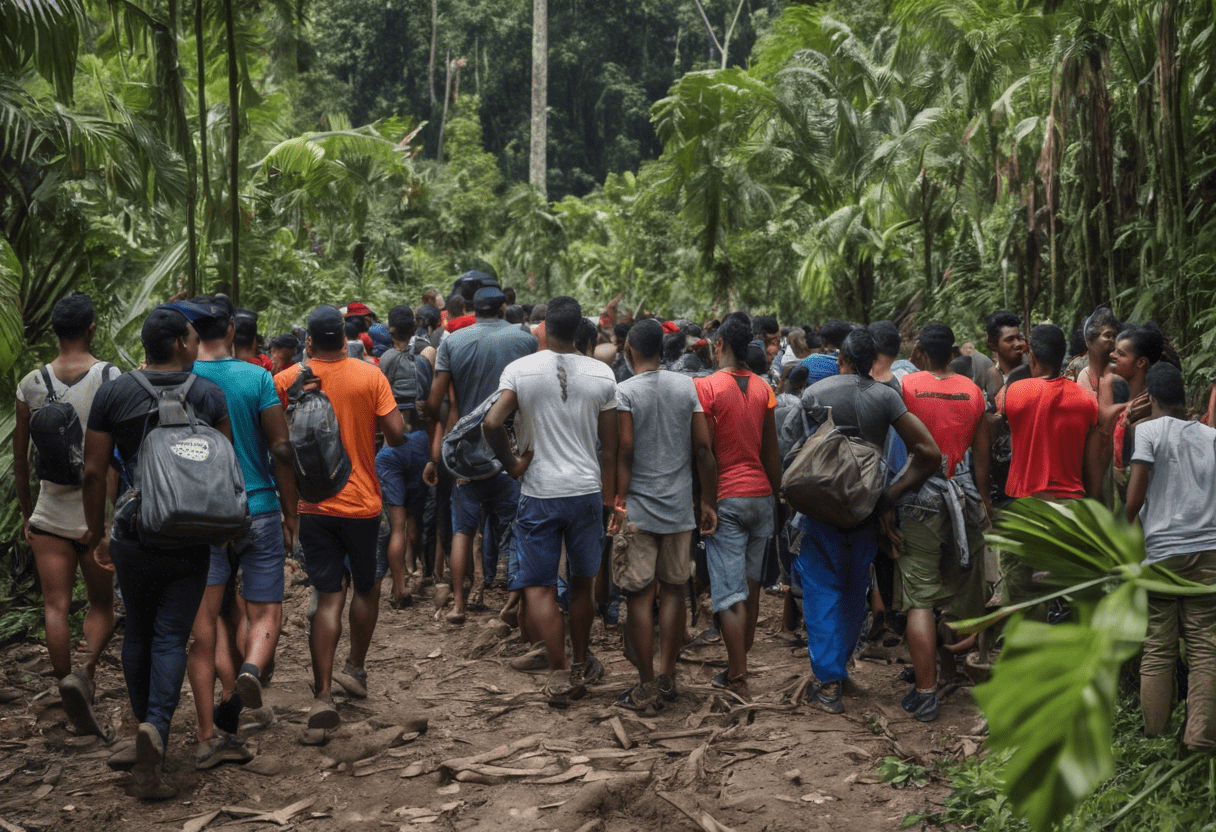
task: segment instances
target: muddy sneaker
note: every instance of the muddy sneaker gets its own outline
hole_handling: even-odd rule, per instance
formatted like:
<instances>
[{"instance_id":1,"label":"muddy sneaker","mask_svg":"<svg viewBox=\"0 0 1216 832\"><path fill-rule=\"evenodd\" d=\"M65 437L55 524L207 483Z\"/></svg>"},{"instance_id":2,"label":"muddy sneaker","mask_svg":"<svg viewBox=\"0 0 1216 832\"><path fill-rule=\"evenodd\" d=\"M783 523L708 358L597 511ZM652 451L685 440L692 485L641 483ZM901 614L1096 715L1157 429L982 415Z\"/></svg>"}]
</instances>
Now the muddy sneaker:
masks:
<instances>
[{"instance_id":1,"label":"muddy sneaker","mask_svg":"<svg viewBox=\"0 0 1216 832\"><path fill-rule=\"evenodd\" d=\"M368 697L367 676L365 669L355 667L348 661L341 672L332 673L332 680L338 684L349 696L360 699L364 699Z\"/></svg>"},{"instance_id":2,"label":"muddy sneaker","mask_svg":"<svg viewBox=\"0 0 1216 832\"><path fill-rule=\"evenodd\" d=\"M84 674L78 671L73 671L58 682L58 688L63 708L78 733L83 736L96 735L106 739L106 732L98 722L93 711L94 685Z\"/></svg>"},{"instance_id":3,"label":"muddy sneaker","mask_svg":"<svg viewBox=\"0 0 1216 832\"><path fill-rule=\"evenodd\" d=\"M164 752L163 741L157 728L149 723L140 723L135 740L135 761L133 769L133 792L135 797L145 800L162 800L171 798L176 794L176 790L164 781L162 772Z\"/></svg>"},{"instance_id":4,"label":"muddy sneaker","mask_svg":"<svg viewBox=\"0 0 1216 832\"><path fill-rule=\"evenodd\" d=\"M207 770L215 767L224 762L246 763L253 759L253 754L244 744L232 735L218 732L212 738L197 743L194 765L196 770Z\"/></svg>"},{"instance_id":5,"label":"muddy sneaker","mask_svg":"<svg viewBox=\"0 0 1216 832\"><path fill-rule=\"evenodd\" d=\"M585 686L591 684L595 684L602 680L605 674L605 668L601 661L589 652L584 662L572 664L570 671L570 679L572 684Z\"/></svg>"},{"instance_id":6,"label":"muddy sneaker","mask_svg":"<svg viewBox=\"0 0 1216 832\"><path fill-rule=\"evenodd\" d=\"M546 648L542 643L534 647L526 653L510 660L509 665L512 669L523 672L530 672L548 669L549 665Z\"/></svg>"},{"instance_id":7,"label":"muddy sneaker","mask_svg":"<svg viewBox=\"0 0 1216 832\"><path fill-rule=\"evenodd\" d=\"M657 683L641 683L625 691L617 697L614 704L619 707L640 713L654 713L661 709L663 705L659 695Z\"/></svg>"},{"instance_id":8,"label":"muddy sneaker","mask_svg":"<svg viewBox=\"0 0 1216 832\"><path fill-rule=\"evenodd\" d=\"M563 704L580 699L587 693L585 685L574 681L572 671L560 670L552 672L542 690L542 694L553 703Z\"/></svg>"},{"instance_id":9,"label":"muddy sneaker","mask_svg":"<svg viewBox=\"0 0 1216 832\"><path fill-rule=\"evenodd\" d=\"M262 694L264 689L257 674L253 672L241 672L236 679L235 687L243 707L251 709L257 709L263 706Z\"/></svg>"},{"instance_id":10,"label":"muddy sneaker","mask_svg":"<svg viewBox=\"0 0 1216 832\"><path fill-rule=\"evenodd\" d=\"M840 714L844 712L842 697L842 685L840 681L822 683L817 689L812 704L825 712L833 714Z\"/></svg>"},{"instance_id":11,"label":"muddy sneaker","mask_svg":"<svg viewBox=\"0 0 1216 832\"><path fill-rule=\"evenodd\" d=\"M114 747L113 752L107 760L106 765L113 770L120 771L128 771L136 764L136 745L135 740L129 738L118 742Z\"/></svg>"},{"instance_id":12,"label":"muddy sneaker","mask_svg":"<svg viewBox=\"0 0 1216 832\"><path fill-rule=\"evenodd\" d=\"M910 713L919 721L927 723L936 720L939 715L939 702L936 691L922 693L914 689L901 700L901 706L906 712Z\"/></svg>"},{"instance_id":13,"label":"muddy sneaker","mask_svg":"<svg viewBox=\"0 0 1216 832\"><path fill-rule=\"evenodd\" d=\"M341 725L341 719L339 714L332 702L321 698L315 698L308 714L307 729L335 730Z\"/></svg>"},{"instance_id":14,"label":"muddy sneaker","mask_svg":"<svg viewBox=\"0 0 1216 832\"><path fill-rule=\"evenodd\" d=\"M729 691L745 701L750 703L751 697L746 675L739 677L727 679L727 670L723 670L711 678L710 682L713 687Z\"/></svg>"},{"instance_id":15,"label":"muddy sneaker","mask_svg":"<svg viewBox=\"0 0 1216 832\"><path fill-rule=\"evenodd\" d=\"M678 696L678 692L674 676L665 674L660 674L657 678L656 682L658 691L662 699L667 702L673 702L677 700Z\"/></svg>"},{"instance_id":16,"label":"muddy sneaker","mask_svg":"<svg viewBox=\"0 0 1216 832\"><path fill-rule=\"evenodd\" d=\"M267 730L275 724L276 718L273 707L265 704L262 708L245 711L243 715L242 726L250 730Z\"/></svg>"}]
</instances>

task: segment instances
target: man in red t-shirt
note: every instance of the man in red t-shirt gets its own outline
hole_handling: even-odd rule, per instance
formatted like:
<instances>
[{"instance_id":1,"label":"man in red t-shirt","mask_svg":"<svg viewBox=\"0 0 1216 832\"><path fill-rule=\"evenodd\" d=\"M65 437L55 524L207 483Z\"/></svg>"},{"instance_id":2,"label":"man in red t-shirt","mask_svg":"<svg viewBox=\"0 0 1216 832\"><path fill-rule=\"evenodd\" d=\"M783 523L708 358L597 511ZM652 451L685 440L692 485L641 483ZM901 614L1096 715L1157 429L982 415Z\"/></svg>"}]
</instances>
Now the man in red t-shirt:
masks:
<instances>
[{"instance_id":1,"label":"man in red t-shirt","mask_svg":"<svg viewBox=\"0 0 1216 832\"><path fill-rule=\"evenodd\" d=\"M944 611L958 603L971 609L955 610L957 618L982 614L982 555L984 547L982 529L991 510L989 490L990 434L984 394L971 379L949 370L955 338L952 330L945 324L931 323L921 332L913 361L928 370L907 375L901 381L902 396L908 411L924 422L943 456L941 471L914 494L910 493L898 504L903 554L895 561L900 581L902 606L907 613L907 640L915 675L915 687L900 704L922 722L937 719L935 608ZM944 495L942 478L953 479L957 468L970 449L973 469L958 474L964 493L974 499L963 499L966 540L956 540ZM966 568L960 561L961 552L968 555Z\"/></svg>"},{"instance_id":2,"label":"man in red t-shirt","mask_svg":"<svg viewBox=\"0 0 1216 832\"><path fill-rule=\"evenodd\" d=\"M766 382L747 369L745 361L752 336L750 322L744 314L730 315L718 331L715 352L720 370L711 376L695 380L702 407L713 428L718 469L718 529L706 542L712 603L728 654L728 669L714 677L713 683L748 699L746 658L754 639L759 606L759 589L766 545L774 529L773 496L780 488L781 468L775 425L776 398Z\"/></svg>"}]
</instances>

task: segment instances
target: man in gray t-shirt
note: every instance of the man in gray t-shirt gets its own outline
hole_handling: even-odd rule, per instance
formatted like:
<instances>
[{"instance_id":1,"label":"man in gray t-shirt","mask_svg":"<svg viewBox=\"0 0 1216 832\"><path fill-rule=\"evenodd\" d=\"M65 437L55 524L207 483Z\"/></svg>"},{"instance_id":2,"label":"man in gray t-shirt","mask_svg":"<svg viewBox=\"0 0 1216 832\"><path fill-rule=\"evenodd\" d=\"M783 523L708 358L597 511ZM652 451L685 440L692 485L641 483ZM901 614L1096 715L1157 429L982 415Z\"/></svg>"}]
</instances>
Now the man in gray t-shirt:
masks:
<instances>
[{"instance_id":1,"label":"man in gray t-shirt","mask_svg":"<svg viewBox=\"0 0 1216 832\"><path fill-rule=\"evenodd\" d=\"M463 413L471 413L498 389L503 369L517 359L535 353L539 344L536 338L505 321L506 297L497 285L478 289L473 301L476 323L452 333L439 346L436 359L436 373L426 405L426 413L437 416L451 387L454 397L445 423L449 431ZM483 578L486 583L493 582L500 552L510 552L511 531L519 498L519 484L503 471L487 479L457 483L452 492L453 539L451 557L451 574L454 605L447 618L450 623L459 624L465 620L466 602L464 580L471 567L472 542L480 524L483 510L490 520L490 539L483 551ZM423 478L428 485L438 485L438 464L445 426L434 417L429 460ZM511 596L506 609L513 610L517 599Z\"/></svg>"},{"instance_id":2,"label":"man in gray t-shirt","mask_svg":"<svg viewBox=\"0 0 1216 832\"><path fill-rule=\"evenodd\" d=\"M628 616L626 636L640 673L640 684L621 694L616 704L635 711L654 711L660 706L659 699L675 700L675 664L684 636L683 586L690 576L692 530L696 527L691 470L695 450L701 484L702 534L712 534L716 527L717 467L707 420L691 377L659 368L664 332L657 320L639 321L630 331L625 350L636 375L619 384L616 395L619 436L615 507L609 531L616 534L611 562L613 581L627 594ZM658 587L661 655L658 681L654 675L652 626L656 583Z\"/></svg>"},{"instance_id":3,"label":"man in gray t-shirt","mask_svg":"<svg viewBox=\"0 0 1216 832\"><path fill-rule=\"evenodd\" d=\"M805 409L809 398L822 407L832 407L833 422L840 428L860 428L860 437L882 448L889 429L907 410L901 395L889 386L856 374L830 376L810 386L804 394L803 401Z\"/></svg>"},{"instance_id":4,"label":"man in gray t-shirt","mask_svg":"<svg viewBox=\"0 0 1216 832\"><path fill-rule=\"evenodd\" d=\"M1185 388L1180 370L1161 361L1148 371L1146 384L1152 410L1150 420L1136 424L1126 503L1127 520L1143 523L1147 563L1157 563L1182 578L1209 586L1216 584L1216 493L1211 474L1216 465L1216 429L1187 420ZM1148 623L1141 666L1141 702L1147 737L1159 736L1167 726L1174 701L1174 678L1180 638L1185 641L1189 683L1183 744L1192 751L1216 748L1216 596L1184 596L1150 593L1148 597Z\"/></svg>"}]
</instances>

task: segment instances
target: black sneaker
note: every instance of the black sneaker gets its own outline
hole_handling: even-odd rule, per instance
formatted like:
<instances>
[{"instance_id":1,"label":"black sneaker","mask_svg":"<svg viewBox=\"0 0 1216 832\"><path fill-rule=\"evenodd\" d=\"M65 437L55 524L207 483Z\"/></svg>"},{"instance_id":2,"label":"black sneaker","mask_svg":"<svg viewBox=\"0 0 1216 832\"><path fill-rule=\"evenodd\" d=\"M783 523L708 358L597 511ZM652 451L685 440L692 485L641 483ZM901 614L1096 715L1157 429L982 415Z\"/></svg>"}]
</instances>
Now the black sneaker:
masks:
<instances>
[{"instance_id":1,"label":"black sneaker","mask_svg":"<svg viewBox=\"0 0 1216 832\"><path fill-rule=\"evenodd\" d=\"M616 706L640 713L653 713L661 709L662 705L657 684L656 682L639 684L625 691L616 698L615 702Z\"/></svg>"},{"instance_id":2,"label":"black sneaker","mask_svg":"<svg viewBox=\"0 0 1216 832\"><path fill-rule=\"evenodd\" d=\"M840 714L844 712L842 697L842 683L837 681L820 684L816 690L813 704L820 709L830 714Z\"/></svg>"},{"instance_id":3,"label":"black sneaker","mask_svg":"<svg viewBox=\"0 0 1216 832\"><path fill-rule=\"evenodd\" d=\"M914 689L901 700L901 707L907 712L912 714L919 721L928 723L936 720L939 715L939 700L936 692L926 693L920 693Z\"/></svg>"},{"instance_id":4,"label":"black sneaker","mask_svg":"<svg viewBox=\"0 0 1216 832\"><path fill-rule=\"evenodd\" d=\"M584 662L571 664L570 681L572 685L583 686L599 682L605 676L605 668L601 661L589 652Z\"/></svg>"},{"instance_id":5,"label":"black sneaker","mask_svg":"<svg viewBox=\"0 0 1216 832\"><path fill-rule=\"evenodd\" d=\"M660 697L665 701L670 702L676 701L678 697L678 692L674 676L664 674L660 674L656 681Z\"/></svg>"}]
</instances>

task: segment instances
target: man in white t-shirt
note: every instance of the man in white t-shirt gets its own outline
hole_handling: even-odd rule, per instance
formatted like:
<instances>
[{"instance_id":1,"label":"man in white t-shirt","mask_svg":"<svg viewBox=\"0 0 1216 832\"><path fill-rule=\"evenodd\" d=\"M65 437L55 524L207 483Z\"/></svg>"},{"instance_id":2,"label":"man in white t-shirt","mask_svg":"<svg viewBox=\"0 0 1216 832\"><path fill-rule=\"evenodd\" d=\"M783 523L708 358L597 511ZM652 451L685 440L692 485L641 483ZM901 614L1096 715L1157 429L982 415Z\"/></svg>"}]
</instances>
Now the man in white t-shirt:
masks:
<instances>
[{"instance_id":1,"label":"man in white t-shirt","mask_svg":"<svg viewBox=\"0 0 1216 832\"><path fill-rule=\"evenodd\" d=\"M1216 429L1187 419L1185 390L1180 370L1162 361L1150 369L1145 380L1152 408L1150 420L1136 424L1126 507L1128 521L1143 523L1147 564L1158 564L1182 578L1209 586L1216 585L1216 492L1211 475L1216 466ZM1188 668L1187 721L1182 740L1190 751L1216 749L1216 595L1178 596L1150 593L1140 688L1146 736L1153 737L1165 731L1174 703L1174 676L1179 654L1179 639L1185 642Z\"/></svg>"},{"instance_id":2,"label":"man in white t-shirt","mask_svg":"<svg viewBox=\"0 0 1216 832\"><path fill-rule=\"evenodd\" d=\"M519 569L512 577L509 590L523 590L523 618L529 631L544 640L550 671L545 693L554 700L579 699L605 672L602 664L587 649L594 615L593 584L601 565L604 530L602 507L613 503L617 441L616 383L610 366L575 351L574 341L583 315L576 299L559 296L546 305L547 350L514 361L501 372L500 397L483 420L483 433L507 472L521 482L521 496L513 530ZM570 586L570 625L574 664L568 664L564 644L564 623L555 592L564 542ZM518 411L514 426L522 456L514 454L504 427L507 418Z\"/></svg>"},{"instance_id":3,"label":"man in white t-shirt","mask_svg":"<svg viewBox=\"0 0 1216 832\"><path fill-rule=\"evenodd\" d=\"M40 487L36 504L32 498L30 487L31 418L40 410L56 401L71 405L79 421L77 438L82 440L95 393L103 383L120 375L116 367L92 355L91 344L95 329L93 304L87 295L75 293L59 300L52 309L52 327L59 341L58 355L51 363L30 371L17 386L14 437L14 470L16 491L24 522L25 539L32 549L43 595L48 653L64 707L79 734L105 734L92 711L95 669L100 656L114 631L113 576L98 560L97 551L84 545L88 532L81 495L80 471L58 470L51 452L38 460ZM83 627L89 653L82 667L74 670L71 665L70 607L78 566L83 576L89 603ZM82 443L73 449L74 456L82 455ZM98 545L109 548L107 539ZM34 443L41 434L35 430Z\"/></svg>"}]
</instances>

